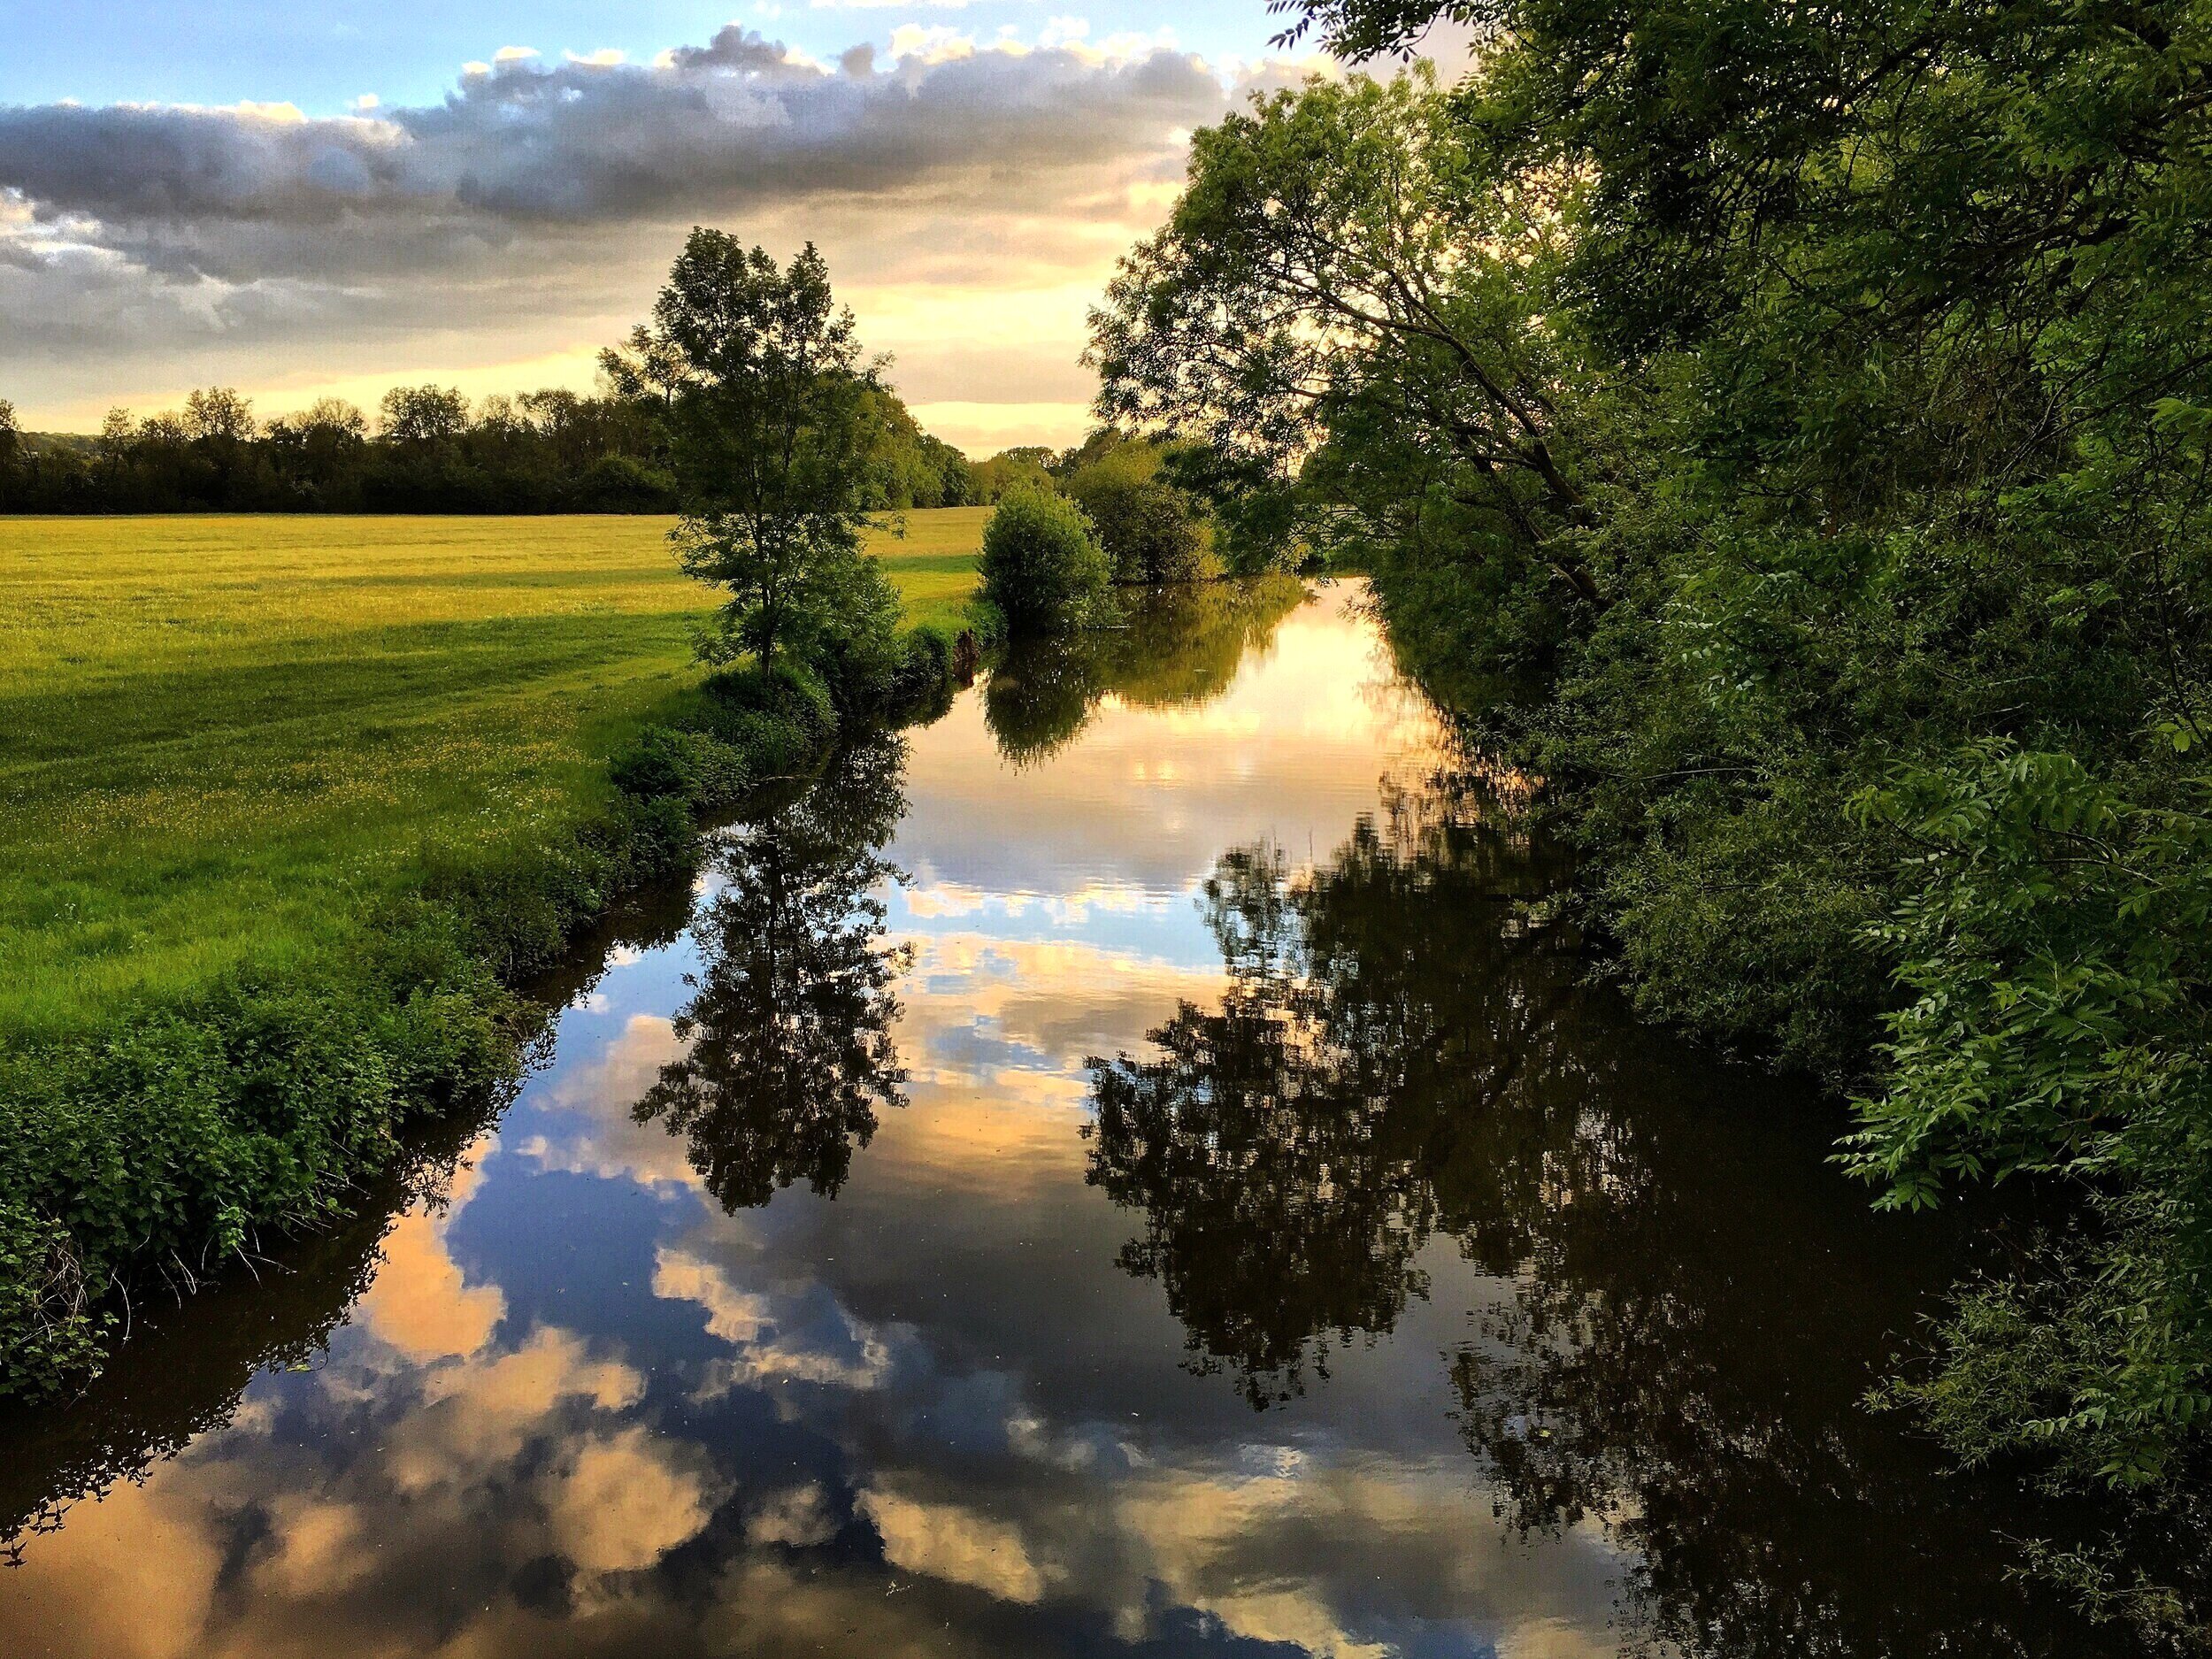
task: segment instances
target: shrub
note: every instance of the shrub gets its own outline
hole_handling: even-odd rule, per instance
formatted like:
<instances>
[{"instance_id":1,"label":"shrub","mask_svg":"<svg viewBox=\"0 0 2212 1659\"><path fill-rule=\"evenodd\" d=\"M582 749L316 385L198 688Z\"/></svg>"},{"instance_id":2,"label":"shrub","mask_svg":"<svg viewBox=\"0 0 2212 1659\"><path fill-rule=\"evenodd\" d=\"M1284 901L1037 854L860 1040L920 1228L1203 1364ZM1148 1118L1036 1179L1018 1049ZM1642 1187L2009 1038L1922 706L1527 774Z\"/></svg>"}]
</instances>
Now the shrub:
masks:
<instances>
[{"instance_id":1,"label":"shrub","mask_svg":"<svg viewBox=\"0 0 2212 1659\"><path fill-rule=\"evenodd\" d=\"M986 530L980 565L983 597L1003 614L1010 633L1051 633L1084 626L1094 617L1111 580L1109 564L1079 507L1064 497L1033 488L1017 488L1003 497Z\"/></svg>"},{"instance_id":2,"label":"shrub","mask_svg":"<svg viewBox=\"0 0 2212 1659\"><path fill-rule=\"evenodd\" d=\"M618 789L641 803L670 797L691 807L712 810L734 803L751 781L749 751L708 732L657 725L643 731L631 747L611 763L610 776Z\"/></svg>"},{"instance_id":3,"label":"shrub","mask_svg":"<svg viewBox=\"0 0 2212 1659\"><path fill-rule=\"evenodd\" d=\"M1091 521L1117 583L1156 585L1201 580L1208 572L1207 536L1195 501L1160 473L1160 458L1147 445L1129 444L1071 475L1065 489Z\"/></svg>"},{"instance_id":4,"label":"shrub","mask_svg":"<svg viewBox=\"0 0 2212 1659\"><path fill-rule=\"evenodd\" d=\"M102 1033L15 1058L0 1070L0 1393L48 1393L93 1367L115 1324L112 1294L125 1276L150 1269L187 1287L249 1247L258 1232L311 1225L342 1212L349 1191L402 1155L395 1130L406 1117L488 1094L513 1074L512 1006L485 971L426 916L415 928L363 954L276 981L242 977L167 1009L142 1010Z\"/></svg>"}]
</instances>

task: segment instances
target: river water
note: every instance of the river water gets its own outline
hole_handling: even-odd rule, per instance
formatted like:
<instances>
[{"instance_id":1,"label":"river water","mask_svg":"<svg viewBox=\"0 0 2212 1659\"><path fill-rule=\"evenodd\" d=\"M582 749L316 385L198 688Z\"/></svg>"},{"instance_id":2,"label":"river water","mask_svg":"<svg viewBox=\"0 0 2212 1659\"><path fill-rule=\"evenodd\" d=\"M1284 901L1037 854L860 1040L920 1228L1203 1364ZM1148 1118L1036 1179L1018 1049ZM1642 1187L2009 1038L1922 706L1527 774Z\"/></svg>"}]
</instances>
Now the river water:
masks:
<instances>
[{"instance_id":1,"label":"river water","mask_svg":"<svg viewBox=\"0 0 2212 1659\"><path fill-rule=\"evenodd\" d=\"M627 913L563 986L539 1068L495 1120L449 1126L426 1177L369 1200L361 1220L165 1311L83 1402L0 1424L0 1653L27 1655L2039 1655L2094 1651L2092 1638L2006 1568L2044 1518L2005 1488L1956 1478L1861 1395L1960 1265L1942 1223L1878 1218L1824 1161L1834 1111L1785 1084L1727 1070L1632 1025L1546 915L1544 864L1453 758L1433 713L1394 672L1355 585L1208 595L1086 650L1017 662L932 725L848 758L813 791L727 834L697 884Z\"/></svg>"}]
</instances>

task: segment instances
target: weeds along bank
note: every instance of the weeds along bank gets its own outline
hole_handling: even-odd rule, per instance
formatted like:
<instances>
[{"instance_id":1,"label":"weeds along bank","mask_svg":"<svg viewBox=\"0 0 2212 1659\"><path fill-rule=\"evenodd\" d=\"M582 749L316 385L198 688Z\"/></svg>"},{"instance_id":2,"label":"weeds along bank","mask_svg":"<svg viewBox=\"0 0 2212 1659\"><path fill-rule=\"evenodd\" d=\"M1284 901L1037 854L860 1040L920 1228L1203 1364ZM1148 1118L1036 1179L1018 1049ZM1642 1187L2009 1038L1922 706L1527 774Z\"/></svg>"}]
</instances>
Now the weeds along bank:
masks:
<instances>
[{"instance_id":1,"label":"weeds along bank","mask_svg":"<svg viewBox=\"0 0 2212 1659\"><path fill-rule=\"evenodd\" d=\"M895 655L840 684L799 666L732 666L703 681L689 663L699 596L669 560L664 520L87 521L0 524L0 579L11 590L0 689L13 740L4 773L11 871L0 892L0 1393L45 1394L93 1366L128 1320L127 1292L182 1286L270 1235L329 1219L365 1178L399 1158L407 1119L494 1096L512 1079L531 1015L511 990L620 892L683 869L703 817L733 810L752 787L815 766L844 733L910 718L946 695L983 512L912 514L902 539L876 532L870 549L897 588L905 624Z\"/></svg>"}]
</instances>

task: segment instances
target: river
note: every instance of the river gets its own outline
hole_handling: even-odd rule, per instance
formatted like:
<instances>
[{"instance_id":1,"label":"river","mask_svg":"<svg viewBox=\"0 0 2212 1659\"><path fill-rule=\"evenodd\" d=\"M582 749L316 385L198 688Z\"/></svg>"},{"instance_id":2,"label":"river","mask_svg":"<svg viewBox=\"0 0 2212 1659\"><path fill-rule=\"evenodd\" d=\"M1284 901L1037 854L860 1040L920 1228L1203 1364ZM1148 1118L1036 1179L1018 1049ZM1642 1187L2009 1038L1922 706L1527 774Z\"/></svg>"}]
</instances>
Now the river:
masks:
<instances>
[{"instance_id":1,"label":"river","mask_svg":"<svg viewBox=\"0 0 2212 1659\"><path fill-rule=\"evenodd\" d=\"M447 1127L414 1180L368 1197L362 1217L177 1307L138 1310L144 1329L83 1401L0 1423L0 1651L12 1655L2062 1655L2100 1650L2055 1601L2007 1571L2047 1517L2005 1486L1948 1476L1904 1423L1860 1402L1962 1263L1954 1223L1879 1217L1825 1160L1837 1111L1793 1086L1725 1067L1632 1024L1550 915L1547 862L1454 756L1434 713L1395 673L1355 584L1208 595L1087 649L1019 659L930 725L849 757L810 792L725 833L697 883L626 912L562 984L535 1067L495 1118Z\"/></svg>"}]
</instances>

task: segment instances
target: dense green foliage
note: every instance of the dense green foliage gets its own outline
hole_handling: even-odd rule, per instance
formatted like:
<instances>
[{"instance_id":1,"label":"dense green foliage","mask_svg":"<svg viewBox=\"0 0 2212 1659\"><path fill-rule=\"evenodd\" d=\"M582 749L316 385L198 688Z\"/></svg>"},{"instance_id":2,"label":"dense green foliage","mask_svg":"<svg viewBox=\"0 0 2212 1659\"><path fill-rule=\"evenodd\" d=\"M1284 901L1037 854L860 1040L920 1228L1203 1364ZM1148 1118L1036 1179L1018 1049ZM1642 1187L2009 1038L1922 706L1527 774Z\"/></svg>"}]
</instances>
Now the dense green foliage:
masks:
<instances>
[{"instance_id":1,"label":"dense green foliage","mask_svg":"<svg viewBox=\"0 0 2212 1659\"><path fill-rule=\"evenodd\" d=\"M1002 498L985 532L980 565L982 602L995 607L1015 635L1053 633L1080 627L1098 616L1112 576L1110 565L1081 509L1064 497L1047 490L1020 487Z\"/></svg>"},{"instance_id":2,"label":"dense green foliage","mask_svg":"<svg viewBox=\"0 0 2212 1659\"><path fill-rule=\"evenodd\" d=\"M995 503L1011 489L1023 486L1041 488L1051 487L1050 467L1055 459L1055 451L1042 446L1022 446L1005 450L972 466L972 485L978 503Z\"/></svg>"},{"instance_id":3,"label":"dense green foliage","mask_svg":"<svg viewBox=\"0 0 2212 1659\"><path fill-rule=\"evenodd\" d=\"M1235 511L1294 520L1299 537L1370 565L1401 648L1498 756L1532 777L1582 855L1585 905L1645 1012L1823 1072L1862 1096L1848 1159L1891 1205L1925 1204L1961 1180L2064 1177L2094 1210L2024 1286L1993 1288L1953 1327L1950 1362L1919 1391L1962 1451L2057 1448L2065 1464L2139 1485L2197 1455L2212 1394L2212 1123L2204 922L2212 809L2201 758L2212 729L2212 360L2201 345L2212 227L2212 9L2184 0L2124 7L1889 0L1837 9L1644 0L1323 0L1307 19L1347 50L1402 47L1440 13L1475 26L1484 43L1463 83L1355 78L1270 96L1195 138L1188 186L1164 230L1132 254L1095 324L1108 418L1204 441ZM1994 1295L2052 1339L1988 1346Z\"/></svg>"},{"instance_id":4,"label":"dense green foliage","mask_svg":"<svg viewBox=\"0 0 2212 1659\"><path fill-rule=\"evenodd\" d=\"M652 323L634 332L631 350L607 354L608 373L627 395L661 397L684 518L672 537L685 572L728 593L713 628L697 641L703 661L776 660L780 650L812 664L833 655L873 668L887 657L899 607L889 580L861 549L868 518L866 468L872 374L863 365L851 312L835 307L825 264L810 244L781 270L765 252L703 227L694 230L655 305Z\"/></svg>"},{"instance_id":5,"label":"dense green foliage","mask_svg":"<svg viewBox=\"0 0 2212 1659\"><path fill-rule=\"evenodd\" d=\"M1058 468L1060 488L1083 510L1108 557L1116 583L1156 585L1195 581L1210 572L1209 537L1198 501L1165 473L1163 447L1103 428L1063 460Z\"/></svg>"}]
</instances>

